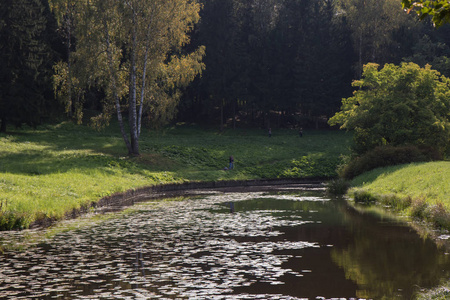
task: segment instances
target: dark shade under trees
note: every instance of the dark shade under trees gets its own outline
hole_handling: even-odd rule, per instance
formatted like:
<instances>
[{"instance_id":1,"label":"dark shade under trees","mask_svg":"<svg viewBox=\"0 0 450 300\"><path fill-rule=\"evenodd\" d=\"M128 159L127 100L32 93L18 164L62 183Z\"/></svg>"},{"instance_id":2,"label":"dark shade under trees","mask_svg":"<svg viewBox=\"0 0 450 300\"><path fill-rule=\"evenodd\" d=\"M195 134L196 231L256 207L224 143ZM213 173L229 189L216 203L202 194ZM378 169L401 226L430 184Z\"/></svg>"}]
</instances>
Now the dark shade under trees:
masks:
<instances>
[{"instance_id":1,"label":"dark shade under trees","mask_svg":"<svg viewBox=\"0 0 450 300\"><path fill-rule=\"evenodd\" d=\"M34 126L42 122L43 118L48 117L49 112L54 109L53 95L51 79L55 53L53 49L57 42L56 28L46 0L1 0L0 5L0 115L0 131L5 131L8 123L18 126L24 123Z\"/></svg>"}]
</instances>

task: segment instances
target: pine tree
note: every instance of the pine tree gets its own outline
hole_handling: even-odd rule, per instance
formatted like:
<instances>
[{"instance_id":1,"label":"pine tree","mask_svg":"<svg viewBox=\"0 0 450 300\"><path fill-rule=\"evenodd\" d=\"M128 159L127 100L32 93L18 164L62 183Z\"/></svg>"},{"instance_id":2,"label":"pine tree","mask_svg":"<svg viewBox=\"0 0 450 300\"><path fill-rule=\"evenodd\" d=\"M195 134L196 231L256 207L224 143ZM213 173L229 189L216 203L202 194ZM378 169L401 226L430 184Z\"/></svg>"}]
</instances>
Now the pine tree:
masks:
<instances>
[{"instance_id":1,"label":"pine tree","mask_svg":"<svg viewBox=\"0 0 450 300\"><path fill-rule=\"evenodd\" d=\"M50 45L47 25L48 9L47 2L39 0L5 0L0 3L1 20L0 31L0 61L1 66L0 77L0 111L1 131L5 131L8 122L18 126L24 123L34 126L40 123L45 115L48 106L46 97L50 88L50 78L52 54Z\"/></svg>"}]
</instances>

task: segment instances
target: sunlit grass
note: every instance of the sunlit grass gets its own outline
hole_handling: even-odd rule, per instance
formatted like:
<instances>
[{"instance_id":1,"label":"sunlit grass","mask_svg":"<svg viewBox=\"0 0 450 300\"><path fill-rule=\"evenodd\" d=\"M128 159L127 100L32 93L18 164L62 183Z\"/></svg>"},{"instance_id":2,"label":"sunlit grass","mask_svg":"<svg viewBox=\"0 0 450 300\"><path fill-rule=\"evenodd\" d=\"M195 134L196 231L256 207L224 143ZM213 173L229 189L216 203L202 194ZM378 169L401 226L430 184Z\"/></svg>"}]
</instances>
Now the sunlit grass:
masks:
<instances>
[{"instance_id":1,"label":"sunlit grass","mask_svg":"<svg viewBox=\"0 0 450 300\"><path fill-rule=\"evenodd\" d=\"M351 136L341 132L307 131L303 138L299 138L295 131L287 130L274 131L272 138L268 138L264 130L229 130L222 133L214 130L190 126L171 127L158 131L144 130L140 140L141 157L127 157L127 151L116 127L112 125L99 133L86 126L76 126L67 122L55 125L48 125L33 129L12 129L6 134L0 135L0 198L1 208L0 229L26 227L39 218L48 218L61 219L68 212L90 204L105 196L135 188L158 184L191 181L241 180L263 178L285 178L330 177L335 176L335 169L340 160L340 155L348 152ZM230 154L235 157L235 170L225 171Z\"/></svg>"},{"instance_id":2,"label":"sunlit grass","mask_svg":"<svg viewBox=\"0 0 450 300\"><path fill-rule=\"evenodd\" d=\"M366 173L358 177L353 180L353 186L364 189L372 193L381 195L386 194L395 194L400 197L422 198L433 204L440 202L444 203L450 209L450 161L439 161L441 162L417 163L378 169Z\"/></svg>"},{"instance_id":3,"label":"sunlit grass","mask_svg":"<svg viewBox=\"0 0 450 300\"><path fill-rule=\"evenodd\" d=\"M353 187L350 192L356 202L375 203L393 209L401 214L410 216L416 219L425 220L436 227L449 230L450 226L450 161L441 161L439 162L417 163L373 170L362 175L353 180Z\"/></svg>"}]
</instances>

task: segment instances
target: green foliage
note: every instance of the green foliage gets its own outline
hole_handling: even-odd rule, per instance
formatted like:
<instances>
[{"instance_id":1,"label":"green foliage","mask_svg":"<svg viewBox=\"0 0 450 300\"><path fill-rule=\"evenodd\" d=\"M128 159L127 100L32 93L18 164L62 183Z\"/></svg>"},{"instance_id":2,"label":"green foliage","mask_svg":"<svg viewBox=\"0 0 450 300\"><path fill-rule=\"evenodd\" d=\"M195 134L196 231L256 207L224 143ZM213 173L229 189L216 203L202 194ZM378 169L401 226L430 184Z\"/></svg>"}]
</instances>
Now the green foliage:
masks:
<instances>
[{"instance_id":1,"label":"green foliage","mask_svg":"<svg viewBox=\"0 0 450 300\"><path fill-rule=\"evenodd\" d=\"M348 84L342 84L351 80L352 49L346 24L336 17L334 1L320 0L273 0L259 1L235 0L202 0L204 7L202 11L202 19L199 25L197 43L206 46L207 55L204 60L207 66L202 77L183 100L183 120L188 121L218 123L219 119L222 126L238 122L255 124L259 126L272 127L277 119L277 125L312 127L324 122L323 116L331 116L338 108L341 95L347 95L351 92Z\"/></svg>"},{"instance_id":2,"label":"green foliage","mask_svg":"<svg viewBox=\"0 0 450 300\"><path fill-rule=\"evenodd\" d=\"M428 207L428 204L425 199L421 198L416 198L412 203L410 211L410 215L415 218L421 219L425 219L426 215L426 211Z\"/></svg>"},{"instance_id":3,"label":"green foliage","mask_svg":"<svg viewBox=\"0 0 450 300\"><path fill-rule=\"evenodd\" d=\"M51 90L51 66L54 56L50 43L55 34L49 25L51 17L47 2L42 0L29 1L25 0L6 0L0 2L0 58L0 131L5 131L7 122L19 127L24 123L34 126L41 123L42 119L49 114L50 108L53 104Z\"/></svg>"},{"instance_id":4,"label":"green foliage","mask_svg":"<svg viewBox=\"0 0 450 300\"><path fill-rule=\"evenodd\" d=\"M368 191L364 189L356 189L351 192L355 202L359 203L370 204L374 204L378 198Z\"/></svg>"},{"instance_id":5,"label":"green foliage","mask_svg":"<svg viewBox=\"0 0 450 300\"><path fill-rule=\"evenodd\" d=\"M406 214L418 220L428 222L437 228L450 229L450 210L440 200L435 204L431 204L423 198L417 198L413 199L409 196L405 197L400 197L395 194L377 194L363 188L361 189L353 189L351 195L355 202L366 204L377 204L394 211Z\"/></svg>"},{"instance_id":6,"label":"green foliage","mask_svg":"<svg viewBox=\"0 0 450 300\"><path fill-rule=\"evenodd\" d=\"M405 48L405 41L399 39L396 33L400 31L402 36L407 36L407 39L412 37L410 35L417 35L417 29L414 20L404 13L398 0L338 0L339 15L348 22L351 29L350 33L354 48L354 52L358 57L358 61L355 66L355 77L359 79L363 71L363 65L369 62L385 63L397 61L395 48Z\"/></svg>"},{"instance_id":7,"label":"green foliage","mask_svg":"<svg viewBox=\"0 0 450 300\"><path fill-rule=\"evenodd\" d=\"M433 37L427 34L425 34L420 38L412 48L413 54L407 57L403 57L403 61L408 62L413 62L417 64L422 67L424 67L429 64L436 70L447 77L450 77L450 48L448 44L443 39L438 36ZM445 31L435 31L436 33L440 33L445 34Z\"/></svg>"},{"instance_id":8,"label":"green foliage","mask_svg":"<svg viewBox=\"0 0 450 300\"><path fill-rule=\"evenodd\" d=\"M342 109L328 122L332 125L340 124L342 129L354 130L355 151L361 154L378 146L389 145L395 146L409 144L434 148L442 154L450 145L450 97L449 80L427 66L422 68L412 63L402 63L400 67L387 63L380 71L377 64L368 64L364 66L363 79L354 81L353 85L358 88L352 97L343 100Z\"/></svg>"},{"instance_id":9,"label":"green foliage","mask_svg":"<svg viewBox=\"0 0 450 300\"><path fill-rule=\"evenodd\" d=\"M411 0L402 0L402 7L408 9L408 12L414 11L418 14L420 19L422 20L430 16L432 17L433 24L437 27L439 27L446 23L450 23L450 3L446 0Z\"/></svg>"},{"instance_id":10,"label":"green foliage","mask_svg":"<svg viewBox=\"0 0 450 300\"><path fill-rule=\"evenodd\" d=\"M432 149L426 148L420 148L416 146L400 146L396 147L388 146L380 146L352 159L344 165L340 167L338 171L340 176L346 179L351 179L366 172L377 168L403 164L414 162L418 162L436 160L442 159L439 153L438 153Z\"/></svg>"},{"instance_id":11,"label":"green foliage","mask_svg":"<svg viewBox=\"0 0 450 300\"><path fill-rule=\"evenodd\" d=\"M450 210L440 201L435 204L430 206L428 211L427 212L427 219L433 223L436 226L440 228L450 228Z\"/></svg>"},{"instance_id":12,"label":"green foliage","mask_svg":"<svg viewBox=\"0 0 450 300\"><path fill-rule=\"evenodd\" d=\"M385 194L387 195L383 195L379 196L379 200L382 205L386 207L389 207L397 211L402 211L407 209L411 206L412 202L412 201L411 197L407 196L408 197L398 197L397 195L393 194Z\"/></svg>"},{"instance_id":13,"label":"green foliage","mask_svg":"<svg viewBox=\"0 0 450 300\"><path fill-rule=\"evenodd\" d=\"M174 117L180 94L179 89L185 87L205 68L201 61L206 50L201 46L189 52L185 46L190 42L190 32L199 20L200 5L196 1L184 0L167 0L149 1L137 0L121 2L117 1L94 0L89 2L79 1L75 2L53 1L53 6L58 16L69 14L65 17L74 20L76 27L74 33L76 44L75 51L70 53L69 61L55 64L55 93L65 99L66 111L71 114L73 109L78 122L80 122L85 90L93 86L105 93L102 113L92 119L93 126L100 127L107 124L113 114L116 113L121 133L130 155L139 155L139 140L143 119L148 115L151 124L165 124ZM128 110L129 136L126 131L122 115L122 105ZM69 10L70 5L76 6Z\"/></svg>"},{"instance_id":14,"label":"green foliage","mask_svg":"<svg viewBox=\"0 0 450 300\"><path fill-rule=\"evenodd\" d=\"M350 187L350 183L349 181L342 178L336 178L338 179L334 179L327 182L327 192L332 195L345 195Z\"/></svg>"}]
</instances>

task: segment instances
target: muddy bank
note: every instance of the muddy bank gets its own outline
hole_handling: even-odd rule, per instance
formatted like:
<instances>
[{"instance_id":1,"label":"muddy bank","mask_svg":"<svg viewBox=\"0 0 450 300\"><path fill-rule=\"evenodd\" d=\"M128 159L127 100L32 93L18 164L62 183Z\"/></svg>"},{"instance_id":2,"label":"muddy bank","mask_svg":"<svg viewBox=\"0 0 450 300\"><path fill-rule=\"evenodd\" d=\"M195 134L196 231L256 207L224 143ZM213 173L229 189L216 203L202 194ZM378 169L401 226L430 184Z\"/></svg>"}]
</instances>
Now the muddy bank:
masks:
<instances>
[{"instance_id":1,"label":"muddy bank","mask_svg":"<svg viewBox=\"0 0 450 300\"><path fill-rule=\"evenodd\" d=\"M323 178L310 178L308 179L269 179L247 180L218 181L210 182L191 182L156 185L134 189L104 197L99 200L81 208L69 212L65 215L65 219L72 219L86 213L92 209L102 209L106 210L110 208L115 211L121 207L130 206L136 203L146 201L153 199L161 199L171 197L204 194L219 192L241 192L264 191L273 191L289 185L304 185L305 188L318 188L323 187L323 182L327 179ZM59 220L52 218L45 218L34 221L30 226L31 229L48 227Z\"/></svg>"}]
</instances>

